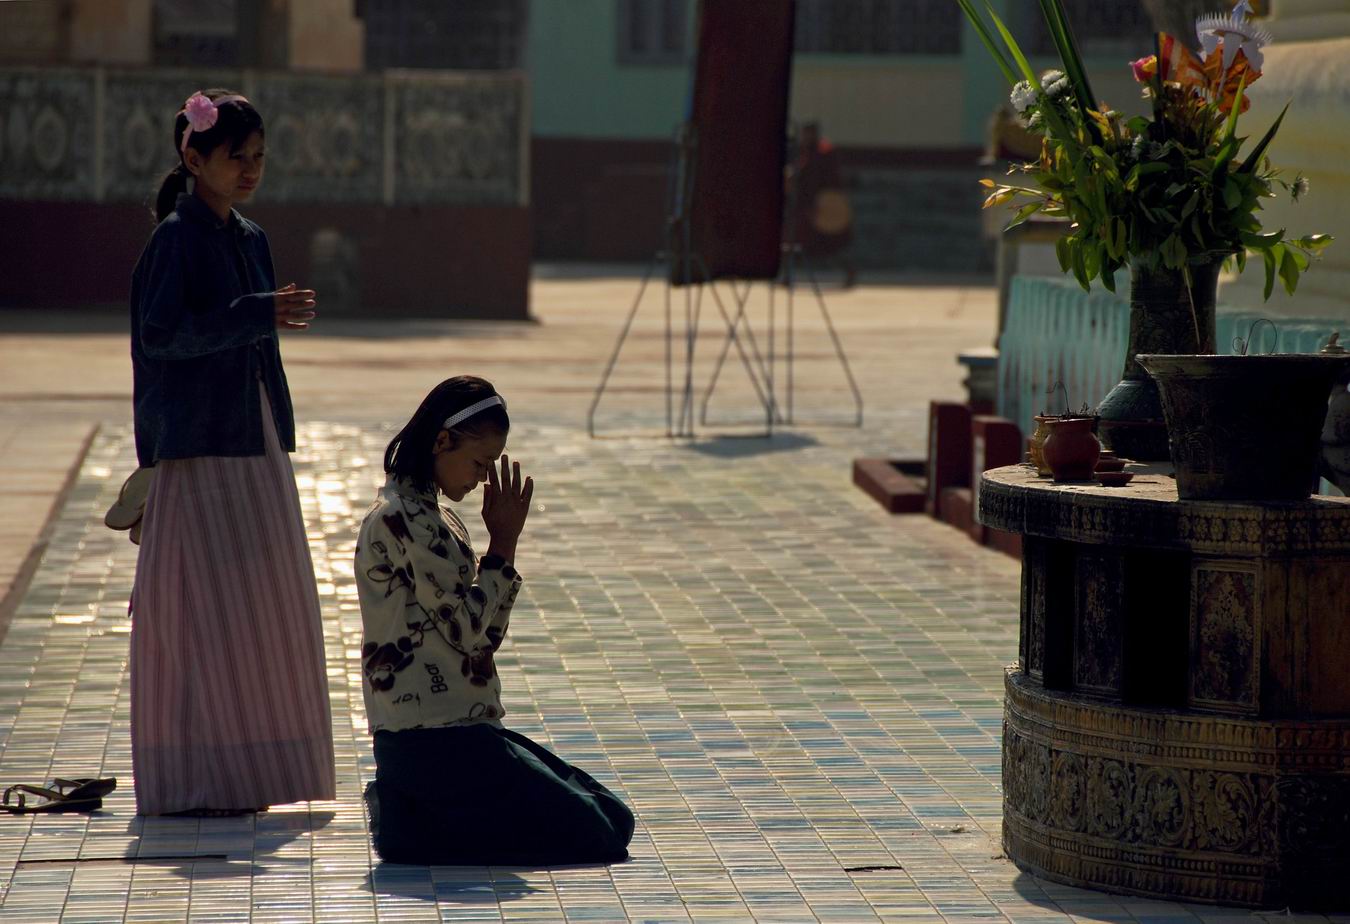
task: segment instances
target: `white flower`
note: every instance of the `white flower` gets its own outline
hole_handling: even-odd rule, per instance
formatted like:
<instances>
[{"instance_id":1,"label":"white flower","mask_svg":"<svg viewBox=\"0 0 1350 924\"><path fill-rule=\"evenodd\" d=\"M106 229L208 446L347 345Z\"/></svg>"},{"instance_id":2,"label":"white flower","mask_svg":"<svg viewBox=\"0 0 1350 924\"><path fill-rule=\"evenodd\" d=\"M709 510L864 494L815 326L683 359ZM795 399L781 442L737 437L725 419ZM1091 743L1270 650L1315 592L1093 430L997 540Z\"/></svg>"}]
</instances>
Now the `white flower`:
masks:
<instances>
[{"instance_id":1,"label":"white flower","mask_svg":"<svg viewBox=\"0 0 1350 924\"><path fill-rule=\"evenodd\" d=\"M1296 202L1307 194L1310 185L1308 179L1299 173L1291 185L1291 197Z\"/></svg>"},{"instance_id":2,"label":"white flower","mask_svg":"<svg viewBox=\"0 0 1350 924\"><path fill-rule=\"evenodd\" d=\"M1017 83L1012 89L1010 96L1010 100L1018 114L1025 114L1028 108L1036 102L1038 91L1029 82L1024 80Z\"/></svg>"},{"instance_id":3,"label":"white flower","mask_svg":"<svg viewBox=\"0 0 1350 924\"><path fill-rule=\"evenodd\" d=\"M1052 98L1057 97L1068 89L1069 81L1063 72L1058 70L1048 70L1041 76L1041 86L1046 95Z\"/></svg>"},{"instance_id":4,"label":"white flower","mask_svg":"<svg viewBox=\"0 0 1350 924\"><path fill-rule=\"evenodd\" d=\"M1239 0L1230 15L1215 14L1197 18L1196 23L1197 36L1202 46L1202 56L1208 59L1222 43L1223 57L1222 65L1225 72L1231 67L1238 50L1242 50L1251 67L1259 71L1263 62L1261 47L1271 42L1273 38L1269 32L1249 22L1248 18L1252 10L1248 0Z\"/></svg>"}]
</instances>

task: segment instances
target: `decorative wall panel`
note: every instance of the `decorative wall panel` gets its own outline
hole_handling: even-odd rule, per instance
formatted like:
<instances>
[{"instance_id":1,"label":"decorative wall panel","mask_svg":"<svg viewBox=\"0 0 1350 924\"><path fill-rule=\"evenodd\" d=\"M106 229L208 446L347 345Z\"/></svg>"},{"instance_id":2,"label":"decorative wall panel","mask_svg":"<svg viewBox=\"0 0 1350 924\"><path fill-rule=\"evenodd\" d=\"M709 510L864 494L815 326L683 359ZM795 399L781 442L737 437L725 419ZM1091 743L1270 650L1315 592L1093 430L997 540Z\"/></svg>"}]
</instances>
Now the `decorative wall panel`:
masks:
<instances>
[{"instance_id":1,"label":"decorative wall panel","mask_svg":"<svg viewBox=\"0 0 1350 924\"><path fill-rule=\"evenodd\" d=\"M177 163L171 133L176 110L193 91L214 86L238 89L255 102L266 121L269 172L257 198L260 203L335 203L523 206L528 203L526 86L522 74L406 73L329 76L231 71L60 69L0 69L0 198L22 200L74 200L98 202L148 202L163 175Z\"/></svg>"},{"instance_id":2,"label":"decorative wall panel","mask_svg":"<svg viewBox=\"0 0 1350 924\"><path fill-rule=\"evenodd\" d=\"M91 198L95 193L93 160L100 114L96 106L95 82L93 73L39 69L0 70L0 198L20 198L74 200Z\"/></svg>"},{"instance_id":3,"label":"decorative wall panel","mask_svg":"<svg viewBox=\"0 0 1350 924\"><path fill-rule=\"evenodd\" d=\"M1196 563L1192 580L1190 702L1193 707L1230 712L1253 713L1257 710L1257 689L1259 622L1258 580L1255 569L1214 562Z\"/></svg>"}]
</instances>

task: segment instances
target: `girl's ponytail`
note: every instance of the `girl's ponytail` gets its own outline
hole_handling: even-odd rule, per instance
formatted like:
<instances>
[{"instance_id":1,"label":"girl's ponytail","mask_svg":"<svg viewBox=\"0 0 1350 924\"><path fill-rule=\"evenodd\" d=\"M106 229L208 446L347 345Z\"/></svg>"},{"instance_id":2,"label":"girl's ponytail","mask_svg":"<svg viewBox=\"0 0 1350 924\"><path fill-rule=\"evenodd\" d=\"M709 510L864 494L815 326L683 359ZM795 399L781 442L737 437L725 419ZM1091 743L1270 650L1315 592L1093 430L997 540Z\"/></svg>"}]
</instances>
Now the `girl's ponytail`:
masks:
<instances>
[{"instance_id":1,"label":"girl's ponytail","mask_svg":"<svg viewBox=\"0 0 1350 924\"><path fill-rule=\"evenodd\" d=\"M174 209L179 195L187 192L187 184L190 174L184 164L180 161L163 179L156 197L154 212L156 223L162 222Z\"/></svg>"}]
</instances>

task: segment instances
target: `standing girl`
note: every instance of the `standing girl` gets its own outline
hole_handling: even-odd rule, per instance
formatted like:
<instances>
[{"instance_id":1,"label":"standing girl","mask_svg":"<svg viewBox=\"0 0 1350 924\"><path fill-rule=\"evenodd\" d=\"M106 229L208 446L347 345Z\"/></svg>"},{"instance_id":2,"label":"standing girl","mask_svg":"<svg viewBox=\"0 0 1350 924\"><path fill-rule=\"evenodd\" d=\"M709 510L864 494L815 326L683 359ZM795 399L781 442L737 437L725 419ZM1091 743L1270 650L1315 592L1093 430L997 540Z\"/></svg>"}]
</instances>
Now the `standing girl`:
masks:
<instances>
[{"instance_id":1,"label":"standing girl","mask_svg":"<svg viewBox=\"0 0 1350 924\"><path fill-rule=\"evenodd\" d=\"M278 348L277 328L304 329L314 316L314 292L291 285L277 289L267 240L261 229L232 208L250 198L263 177L263 119L243 96L223 89L194 93L176 117L174 139L180 162L162 183L155 210L159 222L133 273L131 302L135 435L139 464L155 470L145 509L133 599L130 670L133 764L138 810L145 814L242 814L282 803L335 797L334 758L318 596L289 453L295 449L293 411Z\"/></svg>"},{"instance_id":2,"label":"standing girl","mask_svg":"<svg viewBox=\"0 0 1350 924\"><path fill-rule=\"evenodd\" d=\"M534 486L503 453L510 425L503 399L483 379L460 375L435 387L385 452L386 481L360 530L354 563L363 623L363 689L376 762L376 778L365 790L375 851L386 861L422 864L553 864L624 860L635 823L631 811L603 785L526 737L502 727L503 705L493 654L503 642L521 581L512 564ZM489 535L487 554L476 559L464 521L438 503L437 491L458 503L485 480L482 516Z\"/></svg>"}]
</instances>

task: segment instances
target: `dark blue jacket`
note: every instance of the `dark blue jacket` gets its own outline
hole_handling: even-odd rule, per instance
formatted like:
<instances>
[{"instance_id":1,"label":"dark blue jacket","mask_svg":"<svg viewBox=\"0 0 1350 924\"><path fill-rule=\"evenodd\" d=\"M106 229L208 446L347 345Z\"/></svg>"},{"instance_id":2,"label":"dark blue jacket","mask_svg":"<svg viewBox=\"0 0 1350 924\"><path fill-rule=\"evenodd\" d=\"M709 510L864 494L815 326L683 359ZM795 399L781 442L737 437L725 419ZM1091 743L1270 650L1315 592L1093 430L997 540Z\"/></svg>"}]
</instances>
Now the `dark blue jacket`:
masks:
<instances>
[{"instance_id":1,"label":"dark blue jacket","mask_svg":"<svg viewBox=\"0 0 1350 924\"><path fill-rule=\"evenodd\" d=\"M276 286L269 246L262 229L233 211L224 222L202 201L191 195L179 196L175 210L156 227L133 272L131 298L131 351L133 360L135 437L140 466L153 466L158 460L206 456L245 456L265 453L258 380L266 385L277 430L285 450L295 449L293 412L275 330L273 296Z\"/></svg>"}]
</instances>

